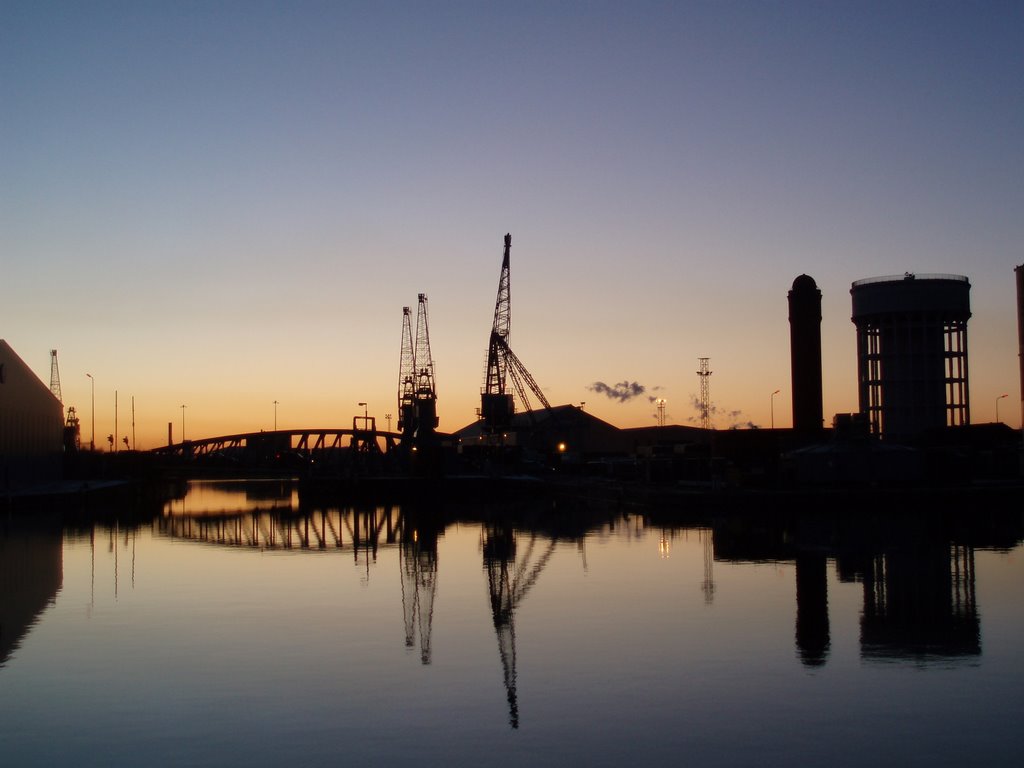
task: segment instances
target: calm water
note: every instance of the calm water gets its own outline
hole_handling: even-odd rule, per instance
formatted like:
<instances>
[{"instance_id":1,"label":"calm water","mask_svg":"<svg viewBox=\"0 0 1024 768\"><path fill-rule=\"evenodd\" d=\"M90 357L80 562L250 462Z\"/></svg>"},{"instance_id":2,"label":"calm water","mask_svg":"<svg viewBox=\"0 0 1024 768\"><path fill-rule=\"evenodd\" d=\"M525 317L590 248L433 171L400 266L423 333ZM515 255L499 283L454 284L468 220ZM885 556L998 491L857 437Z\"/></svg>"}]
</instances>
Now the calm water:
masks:
<instances>
[{"instance_id":1,"label":"calm water","mask_svg":"<svg viewBox=\"0 0 1024 768\"><path fill-rule=\"evenodd\" d=\"M855 524L821 515L779 523L752 516L696 525L567 505L452 506L441 509L299 507L298 491L278 483L193 483L187 495L144 524L27 526L20 518L0 523L0 760L3 766L268 765L770 765L1020 765L1024 746L1024 568L1019 515L978 524Z\"/></svg>"}]
</instances>

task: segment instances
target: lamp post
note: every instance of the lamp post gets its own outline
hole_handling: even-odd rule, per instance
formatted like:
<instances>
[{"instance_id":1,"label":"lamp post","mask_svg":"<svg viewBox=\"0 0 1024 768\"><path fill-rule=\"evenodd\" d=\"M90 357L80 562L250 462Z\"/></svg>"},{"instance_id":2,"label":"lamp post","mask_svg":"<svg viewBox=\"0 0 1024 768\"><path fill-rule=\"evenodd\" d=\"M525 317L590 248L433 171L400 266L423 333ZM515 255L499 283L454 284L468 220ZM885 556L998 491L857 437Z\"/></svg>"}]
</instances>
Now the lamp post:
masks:
<instances>
[{"instance_id":1,"label":"lamp post","mask_svg":"<svg viewBox=\"0 0 1024 768\"><path fill-rule=\"evenodd\" d=\"M774 396L781 391L777 389L771 393L770 398L771 429L774 429Z\"/></svg>"},{"instance_id":2,"label":"lamp post","mask_svg":"<svg viewBox=\"0 0 1024 768\"><path fill-rule=\"evenodd\" d=\"M95 382L94 378L90 373L86 373L86 377L90 378L91 386L91 418L92 424L90 446L91 451L95 451Z\"/></svg>"},{"instance_id":3,"label":"lamp post","mask_svg":"<svg viewBox=\"0 0 1024 768\"><path fill-rule=\"evenodd\" d=\"M367 402L360 402L356 405L364 407L364 430L366 427L366 425L368 418Z\"/></svg>"},{"instance_id":4,"label":"lamp post","mask_svg":"<svg viewBox=\"0 0 1024 768\"><path fill-rule=\"evenodd\" d=\"M996 423L1000 423L999 412L999 402L1000 400L1008 397L1008 394L1003 394L996 398L995 403Z\"/></svg>"},{"instance_id":5,"label":"lamp post","mask_svg":"<svg viewBox=\"0 0 1024 768\"><path fill-rule=\"evenodd\" d=\"M277 408L279 401L275 400L273 401L274 409L274 431L277 432Z\"/></svg>"},{"instance_id":6,"label":"lamp post","mask_svg":"<svg viewBox=\"0 0 1024 768\"><path fill-rule=\"evenodd\" d=\"M182 411L182 428L181 443L183 444L185 441L185 410L187 406L183 404L179 407L181 407Z\"/></svg>"}]
</instances>

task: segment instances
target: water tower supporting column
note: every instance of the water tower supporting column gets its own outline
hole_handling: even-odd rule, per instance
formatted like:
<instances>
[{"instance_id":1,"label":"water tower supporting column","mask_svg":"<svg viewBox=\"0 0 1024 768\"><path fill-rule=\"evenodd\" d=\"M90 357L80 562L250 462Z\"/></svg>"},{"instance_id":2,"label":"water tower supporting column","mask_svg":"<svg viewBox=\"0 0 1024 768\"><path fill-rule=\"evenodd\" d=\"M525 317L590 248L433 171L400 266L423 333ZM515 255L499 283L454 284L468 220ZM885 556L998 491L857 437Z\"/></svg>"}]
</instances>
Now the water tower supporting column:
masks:
<instances>
[{"instance_id":1,"label":"water tower supporting column","mask_svg":"<svg viewBox=\"0 0 1024 768\"><path fill-rule=\"evenodd\" d=\"M1022 430L1024 430L1024 265L1015 267L1017 295L1019 355L1020 377L1021 407Z\"/></svg>"}]
</instances>

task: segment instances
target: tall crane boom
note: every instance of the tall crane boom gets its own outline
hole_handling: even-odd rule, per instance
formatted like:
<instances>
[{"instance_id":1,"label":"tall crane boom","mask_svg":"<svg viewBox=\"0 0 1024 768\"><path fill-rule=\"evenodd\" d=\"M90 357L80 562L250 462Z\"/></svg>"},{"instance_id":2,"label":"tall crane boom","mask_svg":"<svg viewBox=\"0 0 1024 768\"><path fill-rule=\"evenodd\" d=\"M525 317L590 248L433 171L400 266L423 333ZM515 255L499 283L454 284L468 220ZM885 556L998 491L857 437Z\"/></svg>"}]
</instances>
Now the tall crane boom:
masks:
<instances>
[{"instance_id":1,"label":"tall crane boom","mask_svg":"<svg viewBox=\"0 0 1024 768\"><path fill-rule=\"evenodd\" d=\"M506 390L506 360L501 348L508 349L510 332L510 258L511 236L508 232L504 239L504 252L490 337L485 375L485 392L491 394L504 394Z\"/></svg>"},{"instance_id":2,"label":"tall crane boom","mask_svg":"<svg viewBox=\"0 0 1024 768\"><path fill-rule=\"evenodd\" d=\"M425 294L420 293L418 297L418 308L416 328L416 345L414 358L416 370L416 390L417 398L428 398L436 400L433 363L430 346L428 323L427 298Z\"/></svg>"},{"instance_id":3,"label":"tall crane boom","mask_svg":"<svg viewBox=\"0 0 1024 768\"><path fill-rule=\"evenodd\" d=\"M410 308L407 306L403 308L403 321L398 390L398 431L411 435L415 429L415 399L416 377L415 354L413 343Z\"/></svg>"},{"instance_id":4,"label":"tall crane boom","mask_svg":"<svg viewBox=\"0 0 1024 768\"><path fill-rule=\"evenodd\" d=\"M427 297L422 292L418 297L418 307L416 329L416 344L414 361L416 373L415 393L414 393L416 413L416 438L421 440L432 435L439 422L436 412L436 391L434 375L434 367L430 347L428 322Z\"/></svg>"},{"instance_id":5,"label":"tall crane boom","mask_svg":"<svg viewBox=\"0 0 1024 768\"><path fill-rule=\"evenodd\" d=\"M506 234L504 240L504 253L499 281L493 322L489 340L480 413L485 431L498 432L508 429L515 411L513 393L518 397L523 408L528 412L532 411L528 393L531 392L545 409L550 409L550 405L534 378L512 351L509 343L510 329L510 258L511 234ZM508 378L512 378L512 389L508 387Z\"/></svg>"}]
</instances>

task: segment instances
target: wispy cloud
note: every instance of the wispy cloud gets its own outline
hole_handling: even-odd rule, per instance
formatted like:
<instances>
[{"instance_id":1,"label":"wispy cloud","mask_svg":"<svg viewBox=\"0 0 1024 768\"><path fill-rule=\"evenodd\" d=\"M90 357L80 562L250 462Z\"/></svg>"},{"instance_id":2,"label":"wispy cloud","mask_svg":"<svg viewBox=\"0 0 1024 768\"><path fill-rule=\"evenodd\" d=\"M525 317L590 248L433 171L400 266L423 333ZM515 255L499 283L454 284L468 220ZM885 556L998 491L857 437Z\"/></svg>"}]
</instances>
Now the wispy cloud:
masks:
<instances>
[{"instance_id":1,"label":"wispy cloud","mask_svg":"<svg viewBox=\"0 0 1024 768\"><path fill-rule=\"evenodd\" d=\"M624 380L612 386L601 381L597 381L587 387L588 390L605 395L610 399L619 401L621 403L627 402L638 396L642 395L647 391L646 387L638 382L633 381Z\"/></svg>"},{"instance_id":2,"label":"wispy cloud","mask_svg":"<svg viewBox=\"0 0 1024 768\"><path fill-rule=\"evenodd\" d=\"M745 418L742 410L724 410L712 402L708 406L707 411L709 419L713 422L717 418L725 420L727 429L738 429L743 428L756 429L760 426ZM698 397L691 393L690 398L691 408L695 414L687 417L686 422L693 424L699 424L703 419L704 409Z\"/></svg>"}]
</instances>

